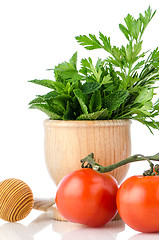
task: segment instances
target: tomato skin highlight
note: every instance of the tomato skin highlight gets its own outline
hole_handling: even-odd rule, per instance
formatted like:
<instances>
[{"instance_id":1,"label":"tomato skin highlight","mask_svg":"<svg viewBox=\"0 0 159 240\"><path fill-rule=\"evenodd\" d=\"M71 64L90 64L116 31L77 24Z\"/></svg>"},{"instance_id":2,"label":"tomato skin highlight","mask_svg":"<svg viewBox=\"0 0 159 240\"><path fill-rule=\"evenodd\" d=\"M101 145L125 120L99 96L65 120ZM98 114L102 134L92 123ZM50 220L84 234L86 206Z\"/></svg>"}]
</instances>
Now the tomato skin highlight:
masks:
<instances>
[{"instance_id":1,"label":"tomato skin highlight","mask_svg":"<svg viewBox=\"0 0 159 240\"><path fill-rule=\"evenodd\" d=\"M84 168L72 172L64 177L59 184L57 190L55 200L57 208L61 215L67 220L72 222L86 225L90 227L100 227L104 225L110 221L115 215L117 211L116 202L116 196L118 188L117 182L111 175L107 174L102 174L97 172L92 169L88 168Z\"/></svg>"},{"instance_id":2,"label":"tomato skin highlight","mask_svg":"<svg viewBox=\"0 0 159 240\"><path fill-rule=\"evenodd\" d=\"M136 230L142 232L158 232L159 230L159 222L158 218L159 214L159 176L134 176L127 179L123 182L119 188L117 195L117 208L122 219L127 225Z\"/></svg>"}]
</instances>

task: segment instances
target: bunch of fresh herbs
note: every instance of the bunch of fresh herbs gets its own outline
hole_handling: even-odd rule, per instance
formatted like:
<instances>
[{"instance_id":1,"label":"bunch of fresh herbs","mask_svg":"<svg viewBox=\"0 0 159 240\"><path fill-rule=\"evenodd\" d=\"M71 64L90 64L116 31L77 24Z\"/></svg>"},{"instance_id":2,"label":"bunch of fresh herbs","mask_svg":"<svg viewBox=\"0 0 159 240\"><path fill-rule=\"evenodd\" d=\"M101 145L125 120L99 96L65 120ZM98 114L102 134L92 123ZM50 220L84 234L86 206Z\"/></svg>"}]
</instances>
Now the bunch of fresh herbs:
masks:
<instances>
[{"instance_id":1,"label":"bunch of fresh herbs","mask_svg":"<svg viewBox=\"0 0 159 240\"><path fill-rule=\"evenodd\" d=\"M91 34L87 35L81 35L76 38L77 42L89 50L104 49L109 55L104 59L99 58L94 66L91 58L81 60L80 70L77 69L77 51L68 62L63 62L53 68L55 80L51 80L45 79L41 80L35 79L30 82L50 88L50 92L44 95L38 95L35 99L30 102L30 108L38 109L46 113L50 119L73 120L100 120L123 119L133 119L137 120L148 127L152 132L151 128L159 129L159 123L155 120L159 113L159 100L154 103L153 98L155 94L156 82L159 78L159 52L158 48L152 51L142 52L142 36L149 22L150 22L156 11L152 12L150 6L144 13L144 15L140 14L137 20L129 14L124 20L126 25L119 24L119 28L128 41L126 46L117 47L112 45L109 38L99 32L99 38Z\"/></svg>"}]
</instances>

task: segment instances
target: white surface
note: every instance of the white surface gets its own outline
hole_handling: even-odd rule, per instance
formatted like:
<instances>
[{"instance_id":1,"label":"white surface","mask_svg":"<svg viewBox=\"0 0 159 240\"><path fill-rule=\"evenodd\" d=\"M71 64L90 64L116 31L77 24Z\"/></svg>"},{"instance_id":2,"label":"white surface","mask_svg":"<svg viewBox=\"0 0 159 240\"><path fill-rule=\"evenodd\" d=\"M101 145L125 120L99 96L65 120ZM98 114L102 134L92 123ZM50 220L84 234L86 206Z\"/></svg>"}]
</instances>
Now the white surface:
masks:
<instances>
[{"instance_id":1,"label":"white surface","mask_svg":"<svg viewBox=\"0 0 159 240\"><path fill-rule=\"evenodd\" d=\"M36 94L42 94L46 92L43 88L26 82L35 78L48 78L53 79L53 73L44 70L51 68L62 61L69 59L76 50L79 52L79 62L82 57L90 56L95 59L100 55L104 58L105 52L100 51L90 52L78 45L74 37L81 34L95 33L96 34L100 31L106 35L111 37L112 42L120 44L123 39L118 27L118 23L123 23L123 19L129 12L137 17L139 12L143 12L150 3L153 10L158 9L156 15L152 21L144 35L144 49L153 49L158 45L159 39L158 29L159 17L159 0L140 0L129 1L125 0L115 1L97 0L99 1L87 0L76 1L70 0L64 1L44 0L29 0L25 1L19 0L6 0L0 2L0 72L1 76L0 99L1 106L0 111L1 116L0 121L0 181L12 177L21 179L27 183L32 189L35 196L40 197L51 197L55 195L56 188L49 176L45 167L43 143L43 122L46 117L45 114L35 110L28 110L28 102L34 98ZM157 239L159 235L141 235L126 226L124 231L121 232L121 222L117 223L116 227L112 227L112 223L101 229L90 229L72 224L55 222L42 215L40 219L34 220L39 216L39 212L33 211L30 215L19 224L13 224L5 223L0 219L0 239L13 239L17 240L22 239L42 239L47 237L47 239L98 239ZM159 151L158 146L159 135L156 130L152 136L147 129L139 123L132 122L132 154L141 153L147 155L155 154ZM148 165L144 163L132 164L128 176L135 174L141 174ZM45 228L41 230L41 226L48 224ZM37 227L37 232L34 236L33 232ZM35 224L31 225L33 220Z\"/></svg>"},{"instance_id":2,"label":"white surface","mask_svg":"<svg viewBox=\"0 0 159 240\"><path fill-rule=\"evenodd\" d=\"M34 211L26 219L21 221L21 223L5 223L0 221L0 240L34 240L45 239L49 240L53 239L60 240L85 240L83 239L92 240L98 240L96 239L104 240L106 239L109 240L158 240L159 234L157 233L149 234L139 233L133 230L124 224L122 220L114 221L109 223L105 226L101 228L89 228L78 224L74 224L69 222L61 222L53 220L50 213L39 214Z\"/></svg>"}]
</instances>

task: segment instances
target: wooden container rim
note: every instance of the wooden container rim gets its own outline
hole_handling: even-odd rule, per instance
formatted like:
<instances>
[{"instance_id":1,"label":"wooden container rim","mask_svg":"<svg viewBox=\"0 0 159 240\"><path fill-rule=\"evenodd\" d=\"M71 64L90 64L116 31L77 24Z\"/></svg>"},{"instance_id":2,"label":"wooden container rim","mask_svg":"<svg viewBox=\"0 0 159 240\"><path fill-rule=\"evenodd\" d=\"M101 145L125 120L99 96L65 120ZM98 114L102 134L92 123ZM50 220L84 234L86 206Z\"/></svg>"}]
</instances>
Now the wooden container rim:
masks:
<instances>
[{"instance_id":1,"label":"wooden container rim","mask_svg":"<svg viewBox=\"0 0 159 240\"><path fill-rule=\"evenodd\" d=\"M47 119L45 120L44 121L44 126L47 127L101 127L124 126L132 124L130 119L126 119L108 120L55 120Z\"/></svg>"}]
</instances>

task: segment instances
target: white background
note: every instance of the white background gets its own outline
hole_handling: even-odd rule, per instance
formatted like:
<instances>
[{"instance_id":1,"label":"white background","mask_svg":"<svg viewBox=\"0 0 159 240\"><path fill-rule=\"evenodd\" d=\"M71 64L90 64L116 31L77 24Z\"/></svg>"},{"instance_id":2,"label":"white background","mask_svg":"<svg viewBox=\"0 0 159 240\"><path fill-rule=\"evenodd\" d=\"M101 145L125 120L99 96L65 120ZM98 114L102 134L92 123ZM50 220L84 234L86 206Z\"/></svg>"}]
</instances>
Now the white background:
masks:
<instances>
[{"instance_id":1,"label":"white background","mask_svg":"<svg viewBox=\"0 0 159 240\"><path fill-rule=\"evenodd\" d=\"M124 38L118 27L118 23L123 23L123 19L129 13L137 17L140 11L142 14L147 8L150 3L153 10L158 9L157 13L146 30L144 37L143 50L152 49L156 48L159 44L159 0L153 0L149 1L143 0L135 0L131 1L125 0L116 1L98 0L83 0L79 1L67 0L68 1L60 0L56 1L52 0L13 0L1 0L0 5L0 112L0 181L12 177L21 179L27 183L32 189L34 196L41 197L51 197L55 195L56 188L48 174L45 166L44 153L44 133L43 122L47 117L45 114L37 110L28 110L28 102L33 99L36 94L44 94L49 90L42 87L26 82L29 80L46 78L53 79L53 73L45 70L53 67L59 63L69 59L76 50L78 54L79 63L81 58L90 56L96 60L98 56L105 57L105 53L103 50L90 52L86 50L76 42L75 36L82 34L96 34L100 31L104 34L111 37L112 44L119 46L126 43ZM154 135L151 134L147 128L134 121L131 128L132 136L132 154L140 153L146 155L150 155L159 152L159 136L158 131L154 131ZM132 164L128 176L135 174L140 174L149 166L145 163L139 163L137 164ZM119 236L111 239L126 239L137 232L130 230L126 225L126 230ZM41 235L37 235L39 239L43 239L43 234L50 232L50 237L55 236L59 239L66 239L51 229L47 231L41 232ZM32 219L37 216L36 213L31 213ZM0 220L1 228L2 229L4 222ZM28 216L28 222L22 221L29 224L30 219ZM131 239L140 239L137 237ZM0 234L4 231L0 230Z\"/></svg>"}]
</instances>

